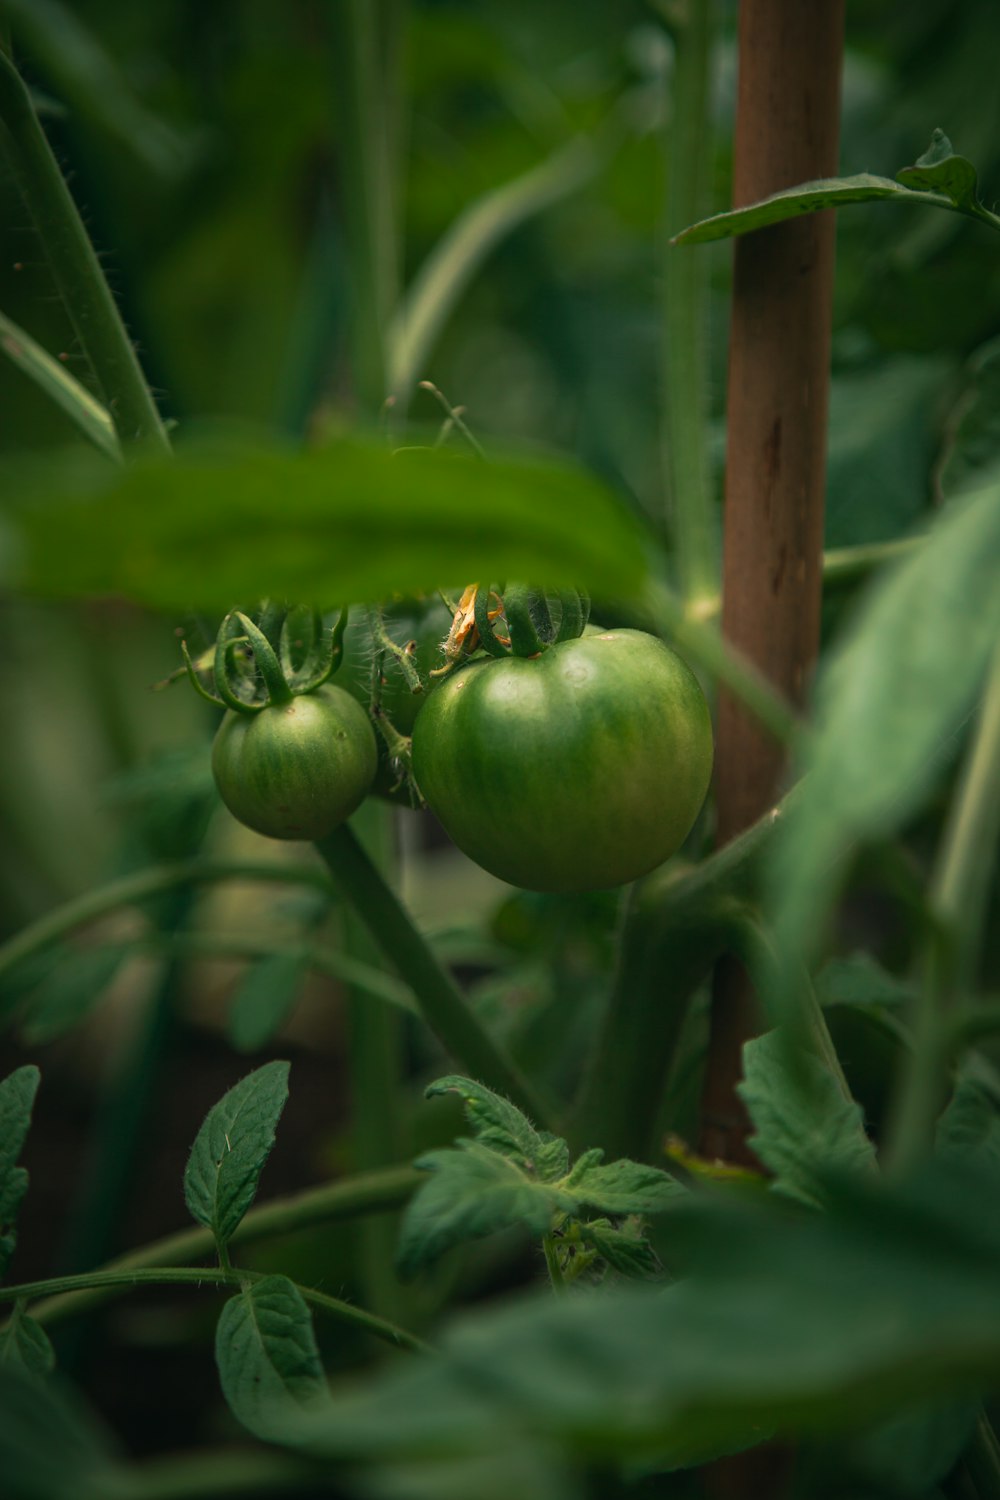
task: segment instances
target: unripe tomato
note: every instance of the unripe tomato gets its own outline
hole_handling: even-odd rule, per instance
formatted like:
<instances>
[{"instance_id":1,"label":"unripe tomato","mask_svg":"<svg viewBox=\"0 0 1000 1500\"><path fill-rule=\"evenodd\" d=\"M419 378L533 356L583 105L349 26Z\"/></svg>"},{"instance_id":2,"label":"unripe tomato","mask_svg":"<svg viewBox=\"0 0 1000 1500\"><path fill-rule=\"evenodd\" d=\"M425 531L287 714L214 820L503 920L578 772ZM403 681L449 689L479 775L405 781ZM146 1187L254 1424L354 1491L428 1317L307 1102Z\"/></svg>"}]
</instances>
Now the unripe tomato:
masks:
<instances>
[{"instance_id":1,"label":"unripe tomato","mask_svg":"<svg viewBox=\"0 0 1000 1500\"><path fill-rule=\"evenodd\" d=\"M691 829L708 789L713 757L711 719L701 688L690 669L657 638L635 630L617 629L589 634L561 643L532 658L483 659L472 662L437 687L420 714L413 733L413 771L422 794L457 846L488 871L522 888L545 891L578 891L616 886L649 872L675 852Z\"/></svg>"},{"instance_id":2,"label":"unripe tomato","mask_svg":"<svg viewBox=\"0 0 1000 1500\"><path fill-rule=\"evenodd\" d=\"M311 693L296 695L290 701L268 706L251 715L228 711L218 731L212 751L213 772L223 802L241 823L272 838L311 840L323 838L346 820L362 801L371 784L378 764L374 733L365 711L343 690L328 683Z\"/></svg>"}]
</instances>

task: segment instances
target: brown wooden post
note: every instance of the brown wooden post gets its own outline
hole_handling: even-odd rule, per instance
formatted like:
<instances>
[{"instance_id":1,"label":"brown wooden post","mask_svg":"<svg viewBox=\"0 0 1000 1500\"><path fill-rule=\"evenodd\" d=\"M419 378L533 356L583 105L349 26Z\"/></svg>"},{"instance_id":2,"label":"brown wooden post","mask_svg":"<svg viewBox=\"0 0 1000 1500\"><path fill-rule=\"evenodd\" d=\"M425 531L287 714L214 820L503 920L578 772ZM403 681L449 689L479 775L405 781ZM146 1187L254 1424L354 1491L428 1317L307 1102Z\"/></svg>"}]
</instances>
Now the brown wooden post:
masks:
<instances>
[{"instance_id":1,"label":"brown wooden post","mask_svg":"<svg viewBox=\"0 0 1000 1500\"><path fill-rule=\"evenodd\" d=\"M818 648L835 216L814 213L736 240L730 341L723 586L723 632L797 704L805 695ZM733 200L736 207L800 182L836 174L838 166L839 96L843 40L843 0L741 0ZM702 1149L712 1156L746 1160L746 1121L733 1089L740 1076L740 1046L761 1027L753 997L740 966L726 960L717 972L704 1102ZM716 772L719 843L726 842L760 816L776 797L784 769L783 751L746 711L724 692L720 696Z\"/></svg>"}]
</instances>

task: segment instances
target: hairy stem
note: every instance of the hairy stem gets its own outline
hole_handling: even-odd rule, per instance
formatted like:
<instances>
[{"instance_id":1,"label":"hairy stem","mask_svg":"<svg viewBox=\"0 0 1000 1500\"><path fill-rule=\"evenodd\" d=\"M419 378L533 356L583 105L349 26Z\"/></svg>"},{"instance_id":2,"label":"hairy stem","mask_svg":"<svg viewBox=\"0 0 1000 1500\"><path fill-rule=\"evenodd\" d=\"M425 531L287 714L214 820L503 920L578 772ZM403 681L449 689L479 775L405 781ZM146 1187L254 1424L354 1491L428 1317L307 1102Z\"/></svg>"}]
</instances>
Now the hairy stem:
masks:
<instances>
[{"instance_id":1,"label":"hairy stem","mask_svg":"<svg viewBox=\"0 0 1000 1500\"><path fill-rule=\"evenodd\" d=\"M37 229L59 291L81 345L90 362L117 433L123 445L142 443L165 454L170 452L169 439L87 232L37 117L28 90L9 57L0 50L0 115L3 142L22 196Z\"/></svg>"},{"instance_id":2,"label":"hairy stem","mask_svg":"<svg viewBox=\"0 0 1000 1500\"><path fill-rule=\"evenodd\" d=\"M489 1035L400 902L367 855L346 823L316 846L346 900L350 901L375 941L410 986L426 1023L457 1062L473 1077L512 1100L537 1123L545 1125L546 1110L511 1059Z\"/></svg>"},{"instance_id":3,"label":"hairy stem","mask_svg":"<svg viewBox=\"0 0 1000 1500\"><path fill-rule=\"evenodd\" d=\"M14 1301L20 1298L31 1299L69 1292L110 1288L131 1288L147 1285L220 1285L240 1288L263 1280L272 1273L237 1270L227 1267L153 1267L146 1269L96 1271L0 1288L0 1302ZM413 1335L385 1320L317 1290L293 1283L307 1302L398 1347L426 1353L429 1347Z\"/></svg>"},{"instance_id":4,"label":"hairy stem","mask_svg":"<svg viewBox=\"0 0 1000 1500\"><path fill-rule=\"evenodd\" d=\"M322 1225L372 1214L389 1212L403 1205L423 1179L422 1174L407 1166L389 1168L315 1188L250 1209L230 1239L230 1246L241 1247ZM49 1295L33 1309L33 1317L46 1324L56 1323L103 1302L128 1284L127 1273L155 1267L181 1265L211 1255L216 1247L211 1230L199 1227L183 1230L123 1255L101 1268L106 1273L120 1273L126 1280L53 1295L51 1284L47 1283Z\"/></svg>"}]
</instances>

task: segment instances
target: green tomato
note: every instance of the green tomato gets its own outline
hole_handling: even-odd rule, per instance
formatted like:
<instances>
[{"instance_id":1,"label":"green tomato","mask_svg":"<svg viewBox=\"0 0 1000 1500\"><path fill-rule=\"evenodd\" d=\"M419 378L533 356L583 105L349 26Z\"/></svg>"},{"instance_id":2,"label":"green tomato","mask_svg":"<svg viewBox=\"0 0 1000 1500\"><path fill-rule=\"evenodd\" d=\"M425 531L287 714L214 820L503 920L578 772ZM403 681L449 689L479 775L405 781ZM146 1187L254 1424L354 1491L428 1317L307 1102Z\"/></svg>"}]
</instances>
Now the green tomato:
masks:
<instances>
[{"instance_id":1,"label":"green tomato","mask_svg":"<svg viewBox=\"0 0 1000 1500\"><path fill-rule=\"evenodd\" d=\"M289 702L266 707L251 715L229 711L218 729L212 752L213 773L223 802L240 822L262 834L277 839L316 840L326 836L347 819L363 799L375 776L377 756L374 733L365 711L343 690L328 683L312 693L294 696Z\"/></svg>"},{"instance_id":2,"label":"green tomato","mask_svg":"<svg viewBox=\"0 0 1000 1500\"><path fill-rule=\"evenodd\" d=\"M711 719L701 688L690 669L658 639L635 630L617 629L588 634L550 648L534 658L485 659L472 662L436 688L417 721L413 737L413 771L422 794L457 846L488 871L522 888L543 891L579 891L616 886L649 872L675 852L691 829L708 789L713 759Z\"/></svg>"}]
</instances>

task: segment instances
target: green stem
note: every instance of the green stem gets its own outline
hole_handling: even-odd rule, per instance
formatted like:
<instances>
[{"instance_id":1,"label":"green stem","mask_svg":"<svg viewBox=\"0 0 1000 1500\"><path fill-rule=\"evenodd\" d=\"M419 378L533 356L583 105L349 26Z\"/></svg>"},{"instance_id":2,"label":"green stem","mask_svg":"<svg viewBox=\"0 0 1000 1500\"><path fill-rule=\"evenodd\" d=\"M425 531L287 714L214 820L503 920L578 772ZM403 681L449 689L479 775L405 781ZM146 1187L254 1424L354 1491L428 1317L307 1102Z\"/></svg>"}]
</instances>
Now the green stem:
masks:
<instances>
[{"instance_id":1,"label":"green stem","mask_svg":"<svg viewBox=\"0 0 1000 1500\"><path fill-rule=\"evenodd\" d=\"M680 650L731 691L781 743L789 743L801 731L801 721L787 701L752 663L725 641L715 624L687 613L682 599L663 584L657 583L650 587L647 605L658 630L674 640Z\"/></svg>"},{"instance_id":2,"label":"green stem","mask_svg":"<svg viewBox=\"0 0 1000 1500\"><path fill-rule=\"evenodd\" d=\"M231 1238L230 1246L240 1247L365 1215L390 1212L404 1205L424 1177L412 1167L394 1167L354 1177L275 1200L249 1211ZM163 1238L120 1257L103 1267L104 1271L124 1273L164 1265L180 1265L209 1256L215 1248L214 1236L207 1228L190 1228ZM34 1308L33 1314L41 1323L55 1323L105 1301L115 1290L107 1285L100 1290L66 1293L50 1297Z\"/></svg>"},{"instance_id":3,"label":"green stem","mask_svg":"<svg viewBox=\"0 0 1000 1500\"><path fill-rule=\"evenodd\" d=\"M281 865L276 862L215 861L199 859L156 866L121 878L63 904L36 921L0 947L0 979L20 964L70 932L122 907L139 903L152 897L184 886L242 880L309 886L329 893L330 881L317 869Z\"/></svg>"},{"instance_id":4,"label":"green stem","mask_svg":"<svg viewBox=\"0 0 1000 1500\"><path fill-rule=\"evenodd\" d=\"M347 997L353 1167L360 1172L376 1170L398 1160L401 1154L402 1039L399 1018L386 1006L372 1005L368 993L350 986ZM405 1320L405 1294L395 1270L395 1254L399 1225L393 1215L363 1221L356 1237L361 1293L368 1305L396 1321ZM359 816L369 858L381 873L391 867L394 855L388 809L371 799ZM344 910L343 945L355 958L373 967L379 956L371 937L354 910Z\"/></svg>"},{"instance_id":5,"label":"green stem","mask_svg":"<svg viewBox=\"0 0 1000 1500\"><path fill-rule=\"evenodd\" d=\"M972 982L983 931L1000 830L1000 648L994 654L974 736L953 800L929 891L930 922L924 957L924 975L913 1024L914 1045L900 1087L887 1155L895 1171L902 1173L913 1167L930 1147L934 1123L943 1103L955 1036L952 1015L956 999Z\"/></svg>"},{"instance_id":6,"label":"green stem","mask_svg":"<svg viewBox=\"0 0 1000 1500\"><path fill-rule=\"evenodd\" d=\"M912 552L919 539L915 537L906 537L893 540L828 550L823 553L823 582L825 590L850 585L863 580L878 568L906 557Z\"/></svg>"},{"instance_id":7,"label":"green stem","mask_svg":"<svg viewBox=\"0 0 1000 1500\"><path fill-rule=\"evenodd\" d=\"M353 336L355 378L358 397L368 418L377 415L387 394L386 345L388 324L397 298L398 254L395 215L395 181L384 100L384 63L390 48L381 32L390 17L370 0L344 0L338 8L337 34L334 49L337 70L336 93L339 106L339 151L347 204L347 231L352 272Z\"/></svg>"},{"instance_id":8,"label":"green stem","mask_svg":"<svg viewBox=\"0 0 1000 1500\"><path fill-rule=\"evenodd\" d=\"M727 942L733 909L749 891L783 813L778 807L696 867L671 864L636 884L631 893L619 949L619 965L608 1005L573 1112L572 1141L576 1150L600 1144L610 1156L644 1156L688 1003L696 987Z\"/></svg>"},{"instance_id":9,"label":"green stem","mask_svg":"<svg viewBox=\"0 0 1000 1500\"><path fill-rule=\"evenodd\" d=\"M0 113L4 140L17 184L37 229L59 291L82 347L92 366L121 444L145 443L165 454L170 453L170 442L113 297L79 213L38 120L26 86L8 56L0 50Z\"/></svg>"},{"instance_id":10,"label":"green stem","mask_svg":"<svg viewBox=\"0 0 1000 1500\"><path fill-rule=\"evenodd\" d=\"M315 845L346 900L350 902L380 948L410 986L425 1021L447 1051L473 1077L511 1099L538 1124L545 1124L546 1112L526 1080L498 1044L493 1041L402 906L358 842L350 827L346 824Z\"/></svg>"},{"instance_id":11,"label":"green stem","mask_svg":"<svg viewBox=\"0 0 1000 1500\"><path fill-rule=\"evenodd\" d=\"M264 1280L270 1273L207 1267L154 1267L146 1269L96 1271L0 1288L0 1303L24 1298L29 1300L63 1293L110 1288L130 1288L146 1285L218 1285L240 1287ZM394 1345L415 1351L428 1352L428 1347L419 1339L388 1321L319 1291L295 1283L298 1291L307 1302Z\"/></svg>"},{"instance_id":12,"label":"green stem","mask_svg":"<svg viewBox=\"0 0 1000 1500\"><path fill-rule=\"evenodd\" d=\"M546 1234L543 1238L543 1249L547 1268L552 1289L557 1295L564 1295L566 1291L566 1283L559 1260L557 1247L552 1234Z\"/></svg>"},{"instance_id":13,"label":"green stem","mask_svg":"<svg viewBox=\"0 0 1000 1500\"><path fill-rule=\"evenodd\" d=\"M706 362L708 310L705 257L668 253L663 275L663 432L667 487L680 586L688 614L697 618L719 598L719 545L712 503L706 448ZM710 68L714 20L712 0L695 0L687 6L674 32L675 58L671 82L674 107L667 128L666 236L703 217L706 182L709 176L711 131Z\"/></svg>"}]
</instances>

